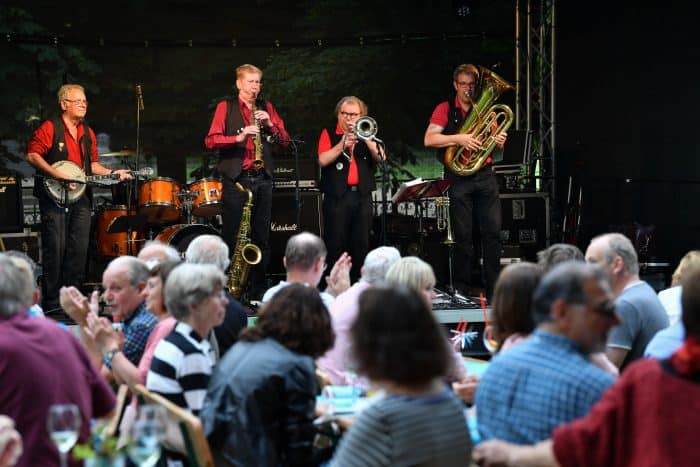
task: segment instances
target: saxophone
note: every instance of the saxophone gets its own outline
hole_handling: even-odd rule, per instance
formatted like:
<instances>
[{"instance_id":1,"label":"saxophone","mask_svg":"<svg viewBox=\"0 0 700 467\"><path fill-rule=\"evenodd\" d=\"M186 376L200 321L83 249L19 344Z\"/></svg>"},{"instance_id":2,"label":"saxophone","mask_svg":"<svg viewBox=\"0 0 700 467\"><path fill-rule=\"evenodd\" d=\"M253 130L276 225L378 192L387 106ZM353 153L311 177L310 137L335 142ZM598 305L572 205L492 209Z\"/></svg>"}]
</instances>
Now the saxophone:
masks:
<instances>
[{"instance_id":1,"label":"saxophone","mask_svg":"<svg viewBox=\"0 0 700 467\"><path fill-rule=\"evenodd\" d=\"M251 190L245 188L237 181L235 185L239 191L247 193L248 198L244 206L241 218L235 246L231 261L230 275L228 285L229 293L237 299L240 299L246 284L250 267L258 264L261 260L261 249L250 241L249 234L251 227L251 213L253 205Z\"/></svg>"},{"instance_id":2,"label":"saxophone","mask_svg":"<svg viewBox=\"0 0 700 467\"><path fill-rule=\"evenodd\" d=\"M260 131L255 135L254 140L254 149L255 151L254 156L253 167L257 170L264 168L263 152L262 135L262 126L259 120L255 117L255 113L257 109L256 102L257 104L257 97L253 102L251 107L252 117L254 124L258 127Z\"/></svg>"}]
</instances>

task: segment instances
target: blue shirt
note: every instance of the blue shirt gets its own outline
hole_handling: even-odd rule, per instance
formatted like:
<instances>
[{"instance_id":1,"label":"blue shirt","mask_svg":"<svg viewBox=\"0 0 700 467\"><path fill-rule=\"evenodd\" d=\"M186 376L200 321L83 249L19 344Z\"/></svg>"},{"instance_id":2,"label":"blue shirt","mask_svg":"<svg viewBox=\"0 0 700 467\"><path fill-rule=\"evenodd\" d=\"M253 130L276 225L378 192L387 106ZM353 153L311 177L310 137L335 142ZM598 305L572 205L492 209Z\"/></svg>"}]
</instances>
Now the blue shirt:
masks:
<instances>
[{"instance_id":1,"label":"blue shirt","mask_svg":"<svg viewBox=\"0 0 700 467\"><path fill-rule=\"evenodd\" d=\"M536 330L527 341L495 357L478 385L475 398L479 432L482 440L499 439L518 444L532 444L551 437L553 428L587 414L590 408L614 380L613 376L590 363L588 356L579 349L574 342L566 337Z\"/></svg>"},{"instance_id":2,"label":"blue shirt","mask_svg":"<svg viewBox=\"0 0 700 467\"><path fill-rule=\"evenodd\" d=\"M137 367L145 349L148 338L151 332L158 322L158 319L146 309L145 304L142 303L136 311L128 318L123 323L124 342L123 351L124 355Z\"/></svg>"},{"instance_id":3,"label":"blue shirt","mask_svg":"<svg viewBox=\"0 0 700 467\"><path fill-rule=\"evenodd\" d=\"M682 345L685 338L685 330L682 321L678 321L674 324L656 333L647 346L643 356L658 359L667 359Z\"/></svg>"}]
</instances>

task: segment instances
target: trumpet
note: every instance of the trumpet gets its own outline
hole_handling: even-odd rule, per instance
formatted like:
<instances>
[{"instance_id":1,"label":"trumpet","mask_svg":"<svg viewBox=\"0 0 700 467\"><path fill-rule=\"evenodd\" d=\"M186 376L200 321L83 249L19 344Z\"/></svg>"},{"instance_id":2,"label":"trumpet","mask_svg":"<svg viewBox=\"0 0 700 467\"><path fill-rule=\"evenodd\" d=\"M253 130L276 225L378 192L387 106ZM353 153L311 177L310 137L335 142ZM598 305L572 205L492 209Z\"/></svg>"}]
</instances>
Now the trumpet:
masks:
<instances>
[{"instance_id":1,"label":"trumpet","mask_svg":"<svg viewBox=\"0 0 700 467\"><path fill-rule=\"evenodd\" d=\"M358 119L353 126L353 131L358 138L366 141L369 140L375 140L378 138L375 137L378 131L378 126L375 120L372 117L366 116L358 118Z\"/></svg>"}]
</instances>

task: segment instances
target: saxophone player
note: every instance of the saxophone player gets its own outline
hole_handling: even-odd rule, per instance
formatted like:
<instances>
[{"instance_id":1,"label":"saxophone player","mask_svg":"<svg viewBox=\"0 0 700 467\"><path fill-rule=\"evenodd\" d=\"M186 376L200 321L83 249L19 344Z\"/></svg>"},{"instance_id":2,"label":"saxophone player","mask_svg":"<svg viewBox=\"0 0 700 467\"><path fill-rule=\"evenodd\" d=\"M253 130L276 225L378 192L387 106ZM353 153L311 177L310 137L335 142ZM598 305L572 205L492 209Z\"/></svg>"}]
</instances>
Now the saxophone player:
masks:
<instances>
[{"instance_id":1,"label":"saxophone player","mask_svg":"<svg viewBox=\"0 0 700 467\"><path fill-rule=\"evenodd\" d=\"M237 98L218 102L204 145L209 150L217 150L219 155L218 169L222 176L223 223L222 236L231 251L235 250L236 237L244 207L248 199L247 193L236 190L236 182L252 192L253 202L250 239L262 252L262 260L252 269L248 289L250 298L257 298L266 289L265 274L270 257L269 238L271 216L273 159L272 154L272 141L277 141L281 145L287 145L290 139L282 119L272 104L260 98L262 71L254 65L244 64L236 68Z\"/></svg>"},{"instance_id":2,"label":"saxophone player","mask_svg":"<svg viewBox=\"0 0 700 467\"><path fill-rule=\"evenodd\" d=\"M486 296L490 297L493 290L493 285L500 269L500 250L501 210L497 180L493 172L492 157L489 157L477 172L463 177L445 169L445 178L454 180L449 189L451 219L455 242L454 257L454 288L464 295L468 295L471 284L471 266L474 262L474 248L472 236L472 216L475 211L481 235L481 251L483 256ZM424 136L424 146L438 149L438 158L442 161L447 148L451 146L461 146L466 151L474 151L482 148L482 142L473 133L460 133L459 129L473 110L480 74L479 68L471 64L461 64L453 72L453 87L456 94L453 99L442 102L435 107ZM504 131L494 136L497 151L502 150L508 136Z\"/></svg>"}]
</instances>

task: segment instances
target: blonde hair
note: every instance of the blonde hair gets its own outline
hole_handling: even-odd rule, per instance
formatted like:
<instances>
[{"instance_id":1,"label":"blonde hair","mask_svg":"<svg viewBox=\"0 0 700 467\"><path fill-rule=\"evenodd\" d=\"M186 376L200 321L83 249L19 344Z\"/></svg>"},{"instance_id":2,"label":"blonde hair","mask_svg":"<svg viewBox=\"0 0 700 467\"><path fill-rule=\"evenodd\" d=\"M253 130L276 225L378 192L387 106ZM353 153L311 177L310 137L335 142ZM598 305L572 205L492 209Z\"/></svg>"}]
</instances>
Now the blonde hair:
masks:
<instances>
[{"instance_id":1,"label":"blonde hair","mask_svg":"<svg viewBox=\"0 0 700 467\"><path fill-rule=\"evenodd\" d=\"M387 272L385 281L389 284L403 285L419 292L430 286L435 286L436 280L433 269L429 264L417 257L413 256L408 256L400 259L391 266Z\"/></svg>"},{"instance_id":2,"label":"blonde hair","mask_svg":"<svg viewBox=\"0 0 700 467\"><path fill-rule=\"evenodd\" d=\"M341 107L347 103L354 103L360 107L360 113L362 117L368 114L368 108L364 101L359 98L355 96L345 96L340 99L336 105L335 110L335 116L337 116L340 112Z\"/></svg>"},{"instance_id":3,"label":"blonde hair","mask_svg":"<svg viewBox=\"0 0 700 467\"><path fill-rule=\"evenodd\" d=\"M683 275L695 269L700 269L700 250L691 250L681 259L679 263L672 276L671 286L676 286L681 285Z\"/></svg>"},{"instance_id":4,"label":"blonde hair","mask_svg":"<svg viewBox=\"0 0 700 467\"><path fill-rule=\"evenodd\" d=\"M236 68L236 79L242 79L245 73L254 74L259 74L261 78L263 74L262 70L255 66L251 64L243 64Z\"/></svg>"}]
</instances>

